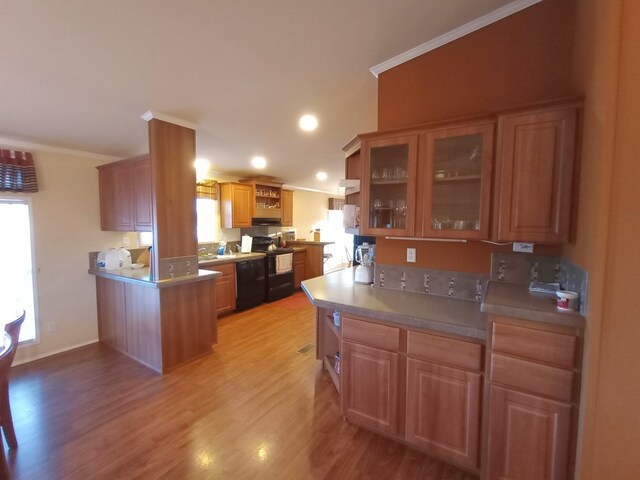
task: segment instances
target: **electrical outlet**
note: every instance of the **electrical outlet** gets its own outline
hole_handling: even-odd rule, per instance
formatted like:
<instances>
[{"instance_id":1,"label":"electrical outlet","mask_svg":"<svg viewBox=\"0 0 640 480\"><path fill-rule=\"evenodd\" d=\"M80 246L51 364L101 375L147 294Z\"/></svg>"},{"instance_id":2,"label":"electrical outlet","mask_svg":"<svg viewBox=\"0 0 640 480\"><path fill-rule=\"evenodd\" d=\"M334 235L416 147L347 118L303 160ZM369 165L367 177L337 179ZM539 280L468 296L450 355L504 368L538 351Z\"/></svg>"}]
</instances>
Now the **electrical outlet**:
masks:
<instances>
[{"instance_id":1,"label":"electrical outlet","mask_svg":"<svg viewBox=\"0 0 640 480\"><path fill-rule=\"evenodd\" d=\"M122 246L124 248L129 247L129 239L127 236L123 236L122 238L121 236L121 248Z\"/></svg>"},{"instance_id":2,"label":"electrical outlet","mask_svg":"<svg viewBox=\"0 0 640 480\"><path fill-rule=\"evenodd\" d=\"M533 253L534 247L534 243L528 243L514 242L513 245L513 250L514 252L527 253Z\"/></svg>"},{"instance_id":3,"label":"electrical outlet","mask_svg":"<svg viewBox=\"0 0 640 480\"><path fill-rule=\"evenodd\" d=\"M57 323L54 321L48 321L50 322L46 322L45 327L46 331L49 332L53 332L57 330Z\"/></svg>"},{"instance_id":4,"label":"electrical outlet","mask_svg":"<svg viewBox=\"0 0 640 480\"><path fill-rule=\"evenodd\" d=\"M410 263L415 263L416 261L416 249L414 248L407 248L406 257L406 261Z\"/></svg>"}]
</instances>

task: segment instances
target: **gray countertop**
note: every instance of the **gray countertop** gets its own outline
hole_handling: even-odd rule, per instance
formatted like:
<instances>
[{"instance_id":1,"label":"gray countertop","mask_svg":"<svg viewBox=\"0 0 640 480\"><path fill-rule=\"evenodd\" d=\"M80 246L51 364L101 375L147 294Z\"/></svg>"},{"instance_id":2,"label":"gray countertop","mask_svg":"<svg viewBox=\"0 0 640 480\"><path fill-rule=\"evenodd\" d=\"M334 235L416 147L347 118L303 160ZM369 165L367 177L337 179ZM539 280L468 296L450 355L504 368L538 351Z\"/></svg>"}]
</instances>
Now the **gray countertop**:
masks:
<instances>
[{"instance_id":1,"label":"gray countertop","mask_svg":"<svg viewBox=\"0 0 640 480\"><path fill-rule=\"evenodd\" d=\"M513 317L553 324L579 328L584 328L586 324L586 318L577 312L565 312L557 310L555 296L530 293L528 289L528 285L507 283L496 281L490 281L481 308L483 312L490 314Z\"/></svg>"},{"instance_id":2,"label":"gray countertop","mask_svg":"<svg viewBox=\"0 0 640 480\"><path fill-rule=\"evenodd\" d=\"M149 267L144 268L134 270L129 268L116 270L105 270L101 269L93 270L89 270L89 273L99 277L140 285L152 288L165 288L187 283L209 280L222 276L221 272L206 270L199 270L197 274L157 281L153 281L150 277Z\"/></svg>"},{"instance_id":3,"label":"gray countertop","mask_svg":"<svg viewBox=\"0 0 640 480\"><path fill-rule=\"evenodd\" d=\"M266 254L262 253L250 252L252 253L234 253L235 257L227 256L224 258L198 259L198 263L200 267L207 266L205 267L215 266L216 264L220 264L233 263L245 260L249 260L253 259L264 258Z\"/></svg>"},{"instance_id":4,"label":"gray countertop","mask_svg":"<svg viewBox=\"0 0 640 480\"><path fill-rule=\"evenodd\" d=\"M387 289L353 283L354 267L334 272L302 282L302 288L315 306L368 317L411 327L470 337L482 340L486 338L486 317L480 310L480 302Z\"/></svg>"}]
</instances>

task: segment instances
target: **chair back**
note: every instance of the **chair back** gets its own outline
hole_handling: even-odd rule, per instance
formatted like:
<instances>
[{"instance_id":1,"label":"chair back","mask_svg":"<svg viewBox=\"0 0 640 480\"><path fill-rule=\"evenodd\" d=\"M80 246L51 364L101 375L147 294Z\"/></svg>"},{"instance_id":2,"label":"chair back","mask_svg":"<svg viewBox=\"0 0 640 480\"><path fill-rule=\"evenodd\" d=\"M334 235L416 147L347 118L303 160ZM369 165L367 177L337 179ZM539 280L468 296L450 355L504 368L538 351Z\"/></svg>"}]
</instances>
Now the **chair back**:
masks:
<instances>
[{"instance_id":1,"label":"chair back","mask_svg":"<svg viewBox=\"0 0 640 480\"><path fill-rule=\"evenodd\" d=\"M0 354L0 385L8 382L8 377L12 362L16 352L18 343L16 339L15 342L12 337L5 332L0 333L0 338L4 337L4 348Z\"/></svg>"},{"instance_id":2,"label":"chair back","mask_svg":"<svg viewBox=\"0 0 640 480\"><path fill-rule=\"evenodd\" d=\"M23 309L22 314L15 320L5 324L5 331L11 338L12 344L15 343L15 347L13 349L10 361L9 363L11 364L16 353L18 344L21 327L25 319L26 313Z\"/></svg>"}]
</instances>

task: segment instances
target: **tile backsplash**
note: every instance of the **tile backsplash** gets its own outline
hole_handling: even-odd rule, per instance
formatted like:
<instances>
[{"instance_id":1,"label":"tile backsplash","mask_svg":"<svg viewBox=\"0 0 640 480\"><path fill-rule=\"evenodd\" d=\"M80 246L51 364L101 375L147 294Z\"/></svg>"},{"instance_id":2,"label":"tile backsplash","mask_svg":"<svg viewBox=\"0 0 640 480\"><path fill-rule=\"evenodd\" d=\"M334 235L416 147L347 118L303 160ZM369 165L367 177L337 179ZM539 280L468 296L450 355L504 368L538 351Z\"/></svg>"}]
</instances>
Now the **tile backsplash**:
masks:
<instances>
[{"instance_id":1,"label":"tile backsplash","mask_svg":"<svg viewBox=\"0 0 640 480\"><path fill-rule=\"evenodd\" d=\"M492 253L491 279L511 283L528 284L532 281L555 283L560 283L562 289L574 291L580 295L580 301L579 310L582 314L586 314L587 302L587 287L588 273L580 267L559 256L546 256L523 253Z\"/></svg>"},{"instance_id":2,"label":"tile backsplash","mask_svg":"<svg viewBox=\"0 0 640 480\"><path fill-rule=\"evenodd\" d=\"M409 267L396 265L374 264L374 286L381 288L386 288L447 297L477 301L481 301L489 276L480 274Z\"/></svg>"}]
</instances>

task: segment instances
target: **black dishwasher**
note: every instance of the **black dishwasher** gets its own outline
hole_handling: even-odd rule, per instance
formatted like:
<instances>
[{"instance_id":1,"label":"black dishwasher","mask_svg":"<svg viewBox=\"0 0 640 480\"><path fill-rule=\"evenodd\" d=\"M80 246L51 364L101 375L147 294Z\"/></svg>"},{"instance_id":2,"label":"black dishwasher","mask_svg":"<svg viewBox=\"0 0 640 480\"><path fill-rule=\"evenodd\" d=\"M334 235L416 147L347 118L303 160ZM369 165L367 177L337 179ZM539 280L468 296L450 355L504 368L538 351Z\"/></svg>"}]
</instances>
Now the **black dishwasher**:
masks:
<instances>
[{"instance_id":1,"label":"black dishwasher","mask_svg":"<svg viewBox=\"0 0 640 480\"><path fill-rule=\"evenodd\" d=\"M236 264L236 290L237 294L236 303L236 311L240 311L257 306L265 301L265 263L263 258L239 261Z\"/></svg>"}]
</instances>

